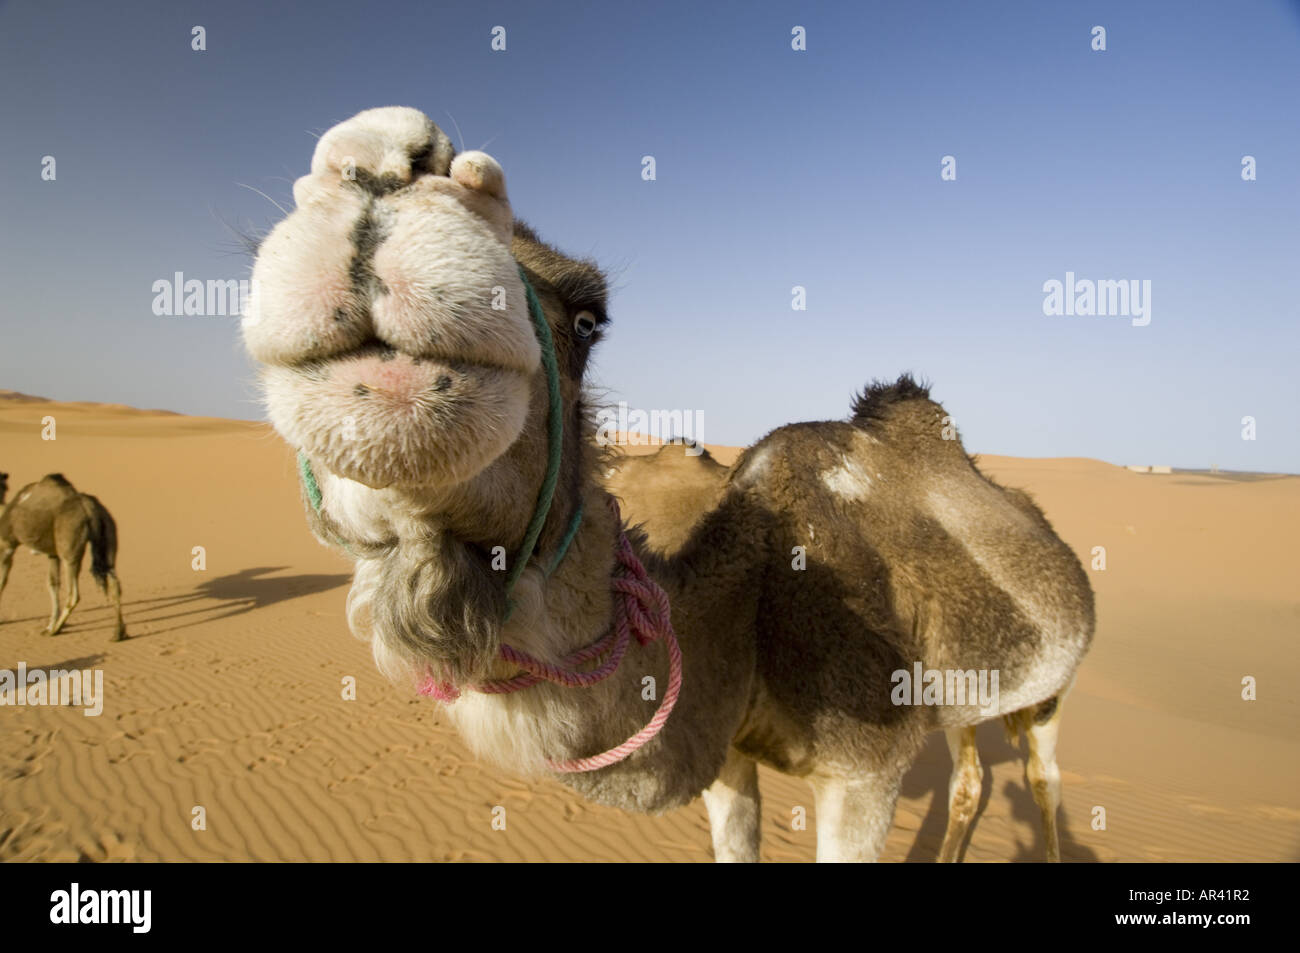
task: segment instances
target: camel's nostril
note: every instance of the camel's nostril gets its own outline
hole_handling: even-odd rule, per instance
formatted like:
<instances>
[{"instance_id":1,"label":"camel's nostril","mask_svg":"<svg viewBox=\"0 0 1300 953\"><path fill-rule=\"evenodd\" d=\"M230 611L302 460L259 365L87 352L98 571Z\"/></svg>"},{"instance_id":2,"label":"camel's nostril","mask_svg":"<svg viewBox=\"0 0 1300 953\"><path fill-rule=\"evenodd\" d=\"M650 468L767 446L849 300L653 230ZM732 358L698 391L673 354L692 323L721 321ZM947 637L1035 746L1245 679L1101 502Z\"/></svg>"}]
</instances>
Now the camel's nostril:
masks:
<instances>
[{"instance_id":1,"label":"camel's nostril","mask_svg":"<svg viewBox=\"0 0 1300 953\"><path fill-rule=\"evenodd\" d=\"M425 171L428 165L429 160L433 153L434 145L431 140L422 147L410 155L410 162L412 171Z\"/></svg>"},{"instance_id":2,"label":"camel's nostril","mask_svg":"<svg viewBox=\"0 0 1300 953\"><path fill-rule=\"evenodd\" d=\"M385 172L381 174L377 174L365 169L357 168L352 171L352 180L366 192L375 197L383 197L409 185L414 176L409 172Z\"/></svg>"},{"instance_id":3,"label":"camel's nostril","mask_svg":"<svg viewBox=\"0 0 1300 953\"><path fill-rule=\"evenodd\" d=\"M434 391L440 393L444 392L450 388L452 383L451 378L447 375L440 375L434 386Z\"/></svg>"},{"instance_id":4,"label":"camel's nostril","mask_svg":"<svg viewBox=\"0 0 1300 953\"><path fill-rule=\"evenodd\" d=\"M360 397L367 396L371 392L369 387L364 384L356 384L353 390L354 395Z\"/></svg>"}]
</instances>

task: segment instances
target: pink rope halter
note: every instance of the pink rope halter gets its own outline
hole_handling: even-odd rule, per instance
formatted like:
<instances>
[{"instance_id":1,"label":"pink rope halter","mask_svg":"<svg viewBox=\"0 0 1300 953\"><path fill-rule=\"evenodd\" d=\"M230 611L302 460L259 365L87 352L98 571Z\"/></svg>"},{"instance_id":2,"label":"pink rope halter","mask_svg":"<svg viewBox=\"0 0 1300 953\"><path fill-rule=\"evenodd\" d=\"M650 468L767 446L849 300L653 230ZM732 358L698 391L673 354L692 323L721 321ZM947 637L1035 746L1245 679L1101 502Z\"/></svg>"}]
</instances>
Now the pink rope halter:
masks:
<instances>
[{"instance_id":1,"label":"pink rope halter","mask_svg":"<svg viewBox=\"0 0 1300 953\"><path fill-rule=\"evenodd\" d=\"M681 651L671 624L669 600L664 590L651 578L635 554L619 522L616 556L619 566L610 584L616 595L614 621L609 631L599 640L562 658L559 663L547 663L521 650L503 644L499 650L500 657L524 670L513 678L492 680L467 688L486 694L504 694L521 690L545 681L569 687L587 687L610 677L622 662L633 635L642 646L664 639L669 653L669 683L658 709L645 727L621 744L592 757L546 762L552 772L575 773L596 770L622 761L655 737L666 723L678 699L682 681ZM418 693L449 704L455 702L461 693L455 686L427 675ZM595 668L581 672L575 667L608 656ZM611 499L615 516L619 520L617 503Z\"/></svg>"}]
</instances>

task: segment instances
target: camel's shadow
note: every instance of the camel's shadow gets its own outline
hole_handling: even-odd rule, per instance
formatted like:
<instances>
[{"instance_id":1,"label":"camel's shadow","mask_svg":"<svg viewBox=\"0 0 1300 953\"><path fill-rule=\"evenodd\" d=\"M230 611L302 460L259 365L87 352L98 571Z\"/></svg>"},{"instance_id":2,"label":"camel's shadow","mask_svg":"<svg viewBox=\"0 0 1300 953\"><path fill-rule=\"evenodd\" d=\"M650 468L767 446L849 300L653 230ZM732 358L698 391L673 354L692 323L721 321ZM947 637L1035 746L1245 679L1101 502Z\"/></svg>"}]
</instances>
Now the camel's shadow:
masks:
<instances>
[{"instance_id":1,"label":"camel's shadow","mask_svg":"<svg viewBox=\"0 0 1300 953\"><path fill-rule=\"evenodd\" d=\"M273 576L287 567L254 567L206 580L188 592L123 601L124 616L132 639L153 636L240 615L300 596L310 595L347 585L352 578L347 574L303 574L288 576ZM73 634L103 627L105 622L97 617L111 606L82 604L71 618L61 634ZM18 619L0 620L0 624L22 622L45 621L46 615ZM153 623L196 617L164 628L152 628ZM220 604L186 608L189 604L215 600ZM150 626L147 632L130 631L138 625ZM149 615L157 610L167 614Z\"/></svg>"},{"instance_id":2,"label":"camel's shadow","mask_svg":"<svg viewBox=\"0 0 1300 953\"><path fill-rule=\"evenodd\" d=\"M103 662L106 656L101 652L63 660L56 662L47 662L24 659L22 661L28 671L40 670L45 671L66 671L90 669L97 667ZM8 671L17 671L19 662L14 662L6 665Z\"/></svg>"},{"instance_id":3,"label":"camel's shadow","mask_svg":"<svg viewBox=\"0 0 1300 953\"><path fill-rule=\"evenodd\" d=\"M1046 848L1040 813L1023 775L1024 760L1020 750L1008 743L1000 719L981 724L977 730L977 744L982 767L980 803L959 851L958 860L963 860L970 840L993 795L993 766L1007 762L1014 762L1021 770L1019 781L1006 783L997 795L1011 800L1011 816L1032 832L1032 839L1027 843L1017 839L1014 862L1045 862ZM930 736L912 768L903 779L902 794L916 798L932 791L929 809L918 831L906 860L910 862L931 862L937 857L947 826L948 784L952 763L943 734L935 731ZM1065 811L1060 811L1057 818L1062 862L1100 862L1094 850L1072 837Z\"/></svg>"},{"instance_id":4,"label":"camel's shadow","mask_svg":"<svg viewBox=\"0 0 1300 953\"><path fill-rule=\"evenodd\" d=\"M168 610L201 601L215 600L226 604L213 616L213 607L206 606L160 615L139 618L139 622L146 625L194 616L200 617L160 629L152 628L144 635L153 636L240 615L300 596L310 595L347 585L352 580L349 574L303 574L291 576L273 576L287 567L252 567L235 573L213 578L202 583L191 592L169 597L157 597L124 604L124 608L149 603L152 607L139 611Z\"/></svg>"}]
</instances>

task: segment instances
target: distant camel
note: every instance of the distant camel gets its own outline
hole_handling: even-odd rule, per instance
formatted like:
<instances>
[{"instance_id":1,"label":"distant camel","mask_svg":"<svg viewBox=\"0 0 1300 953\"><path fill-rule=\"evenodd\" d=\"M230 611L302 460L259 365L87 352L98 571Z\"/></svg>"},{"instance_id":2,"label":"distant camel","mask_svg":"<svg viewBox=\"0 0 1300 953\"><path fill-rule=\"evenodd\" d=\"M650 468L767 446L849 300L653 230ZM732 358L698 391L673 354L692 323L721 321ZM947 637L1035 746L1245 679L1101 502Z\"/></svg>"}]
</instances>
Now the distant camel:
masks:
<instances>
[{"instance_id":1,"label":"distant camel","mask_svg":"<svg viewBox=\"0 0 1300 953\"><path fill-rule=\"evenodd\" d=\"M117 545L116 525L108 511L95 496L80 493L60 474L49 474L42 479L19 490L12 503L0 509L0 595L6 585L13 556L19 545L25 545L49 558L48 582L52 605L50 621L43 633L57 635L79 601L78 581L86 546L90 545L92 553L91 575L116 608L116 624L113 642L127 638L122 616L120 586L114 568ZM69 585L68 601L60 613L61 569ZM0 474L0 506L7 490L7 474Z\"/></svg>"},{"instance_id":2,"label":"distant camel","mask_svg":"<svg viewBox=\"0 0 1300 953\"><path fill-rule=\"evenodd\" d=\"M728 470L704 448L692 453L693 448L668 443L651 454L623 456L606 476L605 483L607 490L623 502L622 513L629 524L641 524L650 546L666 555L673 555L686 543L694 526L720 497Z\"/></svg>"}]
</instances>

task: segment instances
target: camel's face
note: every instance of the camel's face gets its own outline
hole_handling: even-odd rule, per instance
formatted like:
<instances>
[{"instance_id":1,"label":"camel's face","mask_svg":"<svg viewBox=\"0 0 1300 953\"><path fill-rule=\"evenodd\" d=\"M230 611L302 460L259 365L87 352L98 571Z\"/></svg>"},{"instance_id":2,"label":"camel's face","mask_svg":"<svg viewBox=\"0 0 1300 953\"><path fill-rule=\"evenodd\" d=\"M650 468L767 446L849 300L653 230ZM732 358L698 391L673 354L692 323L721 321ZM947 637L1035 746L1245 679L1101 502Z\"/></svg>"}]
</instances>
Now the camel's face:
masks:
<instances>
[{"instance_id":1,"label":"camel's face","mask_svg":"<svg viewBox=\"0 0 1300 953\"><path fill-rule=\"evenodd\" d=\"M316 147L310 174L294 183L297 208L263 241L254 267L252 293L244 321L244 339L250 355L261 363L270 420L285 439L337 473L370 486L442 486L468 481L515 442L528 417L532 380L538 372L540 352L511 247L513 221L499 164L480 151L455 156L446 136L417 110L393 107L366 111L328 131Z\"/></svg>"}]
</instances>

